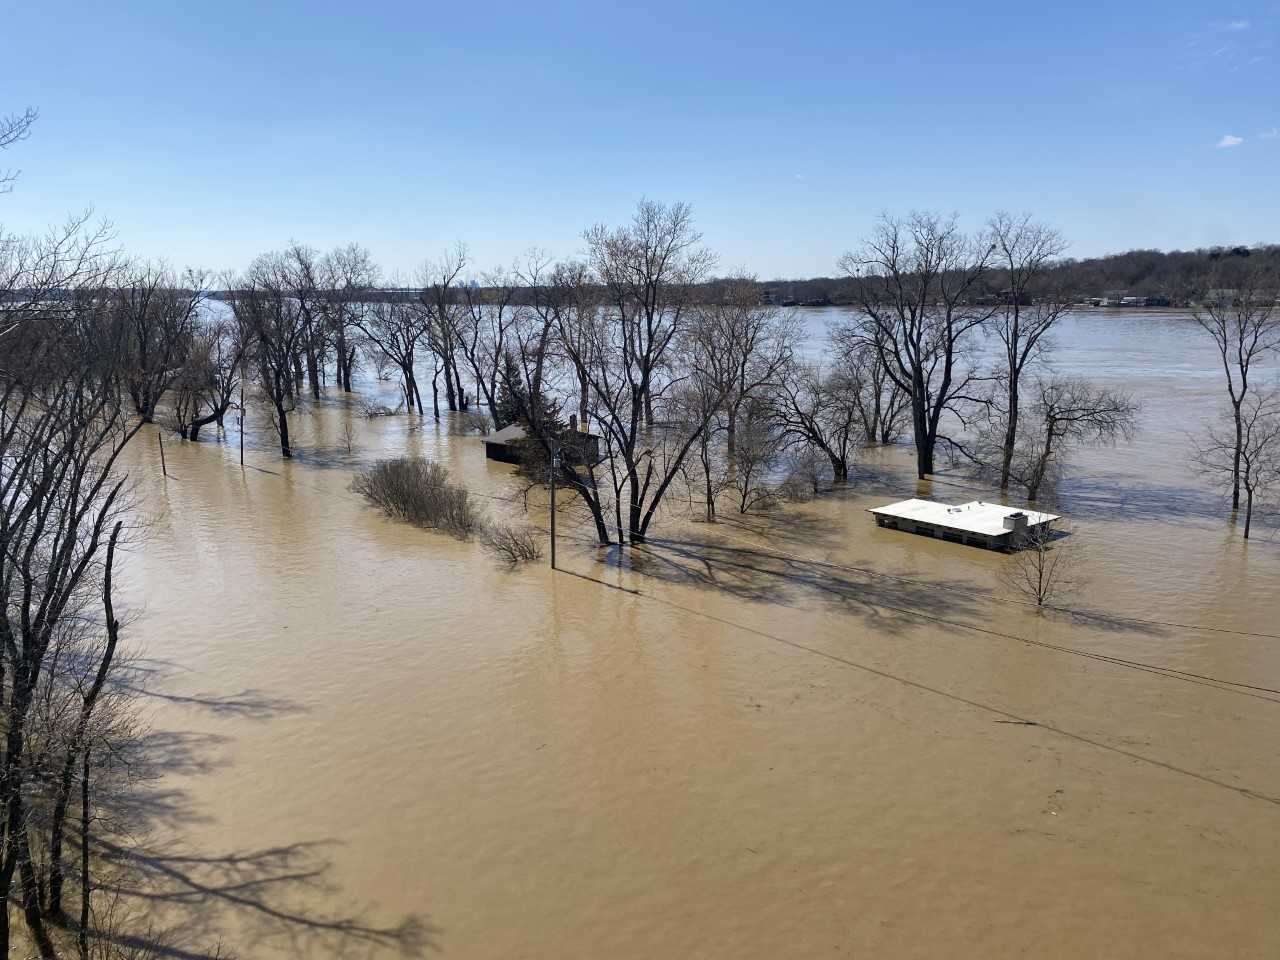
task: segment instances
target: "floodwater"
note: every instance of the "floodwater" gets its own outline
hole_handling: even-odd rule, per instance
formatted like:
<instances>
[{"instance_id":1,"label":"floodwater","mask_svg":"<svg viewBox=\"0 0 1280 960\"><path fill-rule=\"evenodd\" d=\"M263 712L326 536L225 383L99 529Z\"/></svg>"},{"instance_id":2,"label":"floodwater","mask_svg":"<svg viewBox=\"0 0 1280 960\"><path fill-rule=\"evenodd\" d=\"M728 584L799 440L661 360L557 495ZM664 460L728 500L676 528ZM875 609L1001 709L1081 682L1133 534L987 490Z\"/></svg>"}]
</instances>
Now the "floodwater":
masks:
<instances>
[{"instance_id":1,"label":"floodwater","mask_svg":"<svg viewBox=\"0 0 1280 960\"><path fill-rule=\"evenodd\" d=\"M905 448L866 456L849 490L772 515L693 524L674 505L648 547L601 551L566 516L555 575L544 563L508 572L477 547L385 520L346 490L354 466L399 452L439 458L496 513L512 511L510 468L485 462L479 440L403 416L366 422L345 401L329 400L296 419L298 460L283 464L259 425L249 422L245 469L238 465L234 432L226 443L164 444L170 478L161 478L155 434L140 435L129 465L150 530L124 562L133 643L152 674L146 708L171 770L150 791L150 830L139 837L151 878L131 903L174 937L179 957L203 956L219 938L240 956L529 958L1086 957L1273 957L1280 953L1280 602L1275 595L1280 545L1265 535L1246 545L1229 525L1223 503L1188 468L1188 435L1220 406L1213 350L1187 319L1151 312L1080 314L1059 330L1056 368L1133 391L1145 405L1134 441L1078 454L1059 496L1079 558L1078 615L1034 613L999 585L1003 555L876 528L863 508L906 496L993 497L957 472L917 486Z\"/></svg>"}]
</instances>

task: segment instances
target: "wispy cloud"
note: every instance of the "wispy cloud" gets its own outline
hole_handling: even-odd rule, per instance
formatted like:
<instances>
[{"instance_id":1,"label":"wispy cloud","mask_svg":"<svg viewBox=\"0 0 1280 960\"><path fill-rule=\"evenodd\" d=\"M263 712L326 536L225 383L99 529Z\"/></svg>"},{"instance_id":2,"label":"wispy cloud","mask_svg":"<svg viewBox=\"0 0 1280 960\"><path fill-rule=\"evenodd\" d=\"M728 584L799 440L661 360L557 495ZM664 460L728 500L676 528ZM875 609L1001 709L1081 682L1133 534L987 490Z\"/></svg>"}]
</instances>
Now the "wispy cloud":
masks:
<instances>
[{"instance_id":1,"label":"wispy cloud","mask_svg":"<svg viewBox=\"0 0 1280 960\"><path fill-rule=\"evenodd\" d=\"M1268 140L1280 138L1280 128L1275 127L1273 126L1270 130L1262 132L1258 135L1258 139Z\"/></svg>"},{"instance_id":2,"label":"wispy cloud","mask_svg":"<svg viewBox=\"0 0 1280 960\"><path fill-rule=\"evenodd\" d=\"M1251 29L1251 22L1245 19L1216 21L1214 24L1215 29L1226 32L1244 32Z\"/></svg>"},{"instance_id":3,"label":"wispy cloud","mask_svg":"<svg viewBox=\"0 0 1280 960\"><path fill-rule=\"evenodd\" d=\"M1215 144L1219 148L1230 148L1238 146L1242 143L1244 138L1234 135L1226 134Z\"/></svg>"}]
</instances>

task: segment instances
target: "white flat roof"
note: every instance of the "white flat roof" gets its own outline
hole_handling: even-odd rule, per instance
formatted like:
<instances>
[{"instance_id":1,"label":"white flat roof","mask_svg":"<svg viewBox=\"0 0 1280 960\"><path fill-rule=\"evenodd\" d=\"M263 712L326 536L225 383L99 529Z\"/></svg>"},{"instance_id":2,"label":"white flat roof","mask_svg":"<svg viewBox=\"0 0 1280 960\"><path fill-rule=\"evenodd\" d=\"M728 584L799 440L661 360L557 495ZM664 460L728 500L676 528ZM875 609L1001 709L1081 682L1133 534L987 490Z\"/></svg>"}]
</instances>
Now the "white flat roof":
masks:
<instances>
[{"instance_id":1,"label":"white flat roof","mask_svg":"<svg viewBox=\"0 0 1280 960\"><path fill-rule=\"evenodd\" d=\"M874 508L869 511L874 514L918 521L952 529L992 536L1007 533L1004 522L1005 517L1017 513L1026 513L1028 526L1035 526L1058 519L1059 515L980 501L973 501L955 506L939 502L917 499L909 499L882 507Z\"/></svg>"}]
</instances>

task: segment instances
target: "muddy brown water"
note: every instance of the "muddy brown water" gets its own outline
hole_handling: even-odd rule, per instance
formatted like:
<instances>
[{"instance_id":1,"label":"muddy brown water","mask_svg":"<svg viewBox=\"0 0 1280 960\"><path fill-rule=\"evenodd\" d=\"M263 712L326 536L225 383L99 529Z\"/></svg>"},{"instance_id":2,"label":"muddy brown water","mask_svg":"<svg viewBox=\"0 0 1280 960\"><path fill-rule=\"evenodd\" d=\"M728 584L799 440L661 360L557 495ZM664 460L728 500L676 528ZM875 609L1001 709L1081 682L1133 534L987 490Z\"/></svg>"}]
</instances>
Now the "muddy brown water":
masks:
<instances>
[{"instance_id":1,"label":"muddy brown water","mask_svg":"<svg viewBox=\"0 0 1280 960\"><path fill-rule=\"evenodd\" d=\"M772 515L699 525L670 510L651 545L634 551L600 550L566 518L557 575L542 564L508 572L476 547L384 520L345 489L357 464L402 451L440 459L495 512L511 511L509 468L485 461L479 440L402 417L365 422L345 401L329 400L297 418L299 459L283 464L252 421L244 471L234 443L165 444L170 478L161 478L154 434L143 434L127 458L150 530L124 562L131 639L151 674L146 710L168 757L168 775L148 787L150 829L139 838L152 879L131 906L171 932L179 956L199 956L219 937L242 957L439 955L453 957L1274 957L1280 950L1275 904L1280 891L1280 543L1264 537L1246 545L1227 524L1222 503L1187 467L1187 437L1221 402L1212 355L1184 317L1111 313L1076 316L1058 334L1057 368L1132 389L1144 403L1142 430L1129 444L1079 453L1060 495L1081 559L1080 615L1041 614L1009 601L998 575L1003 555L876 528L864 508L914 494L955 500L992 495L954 472L917 486L906 449L865 457L849 490Z\"/></svg>"}]
</instances>

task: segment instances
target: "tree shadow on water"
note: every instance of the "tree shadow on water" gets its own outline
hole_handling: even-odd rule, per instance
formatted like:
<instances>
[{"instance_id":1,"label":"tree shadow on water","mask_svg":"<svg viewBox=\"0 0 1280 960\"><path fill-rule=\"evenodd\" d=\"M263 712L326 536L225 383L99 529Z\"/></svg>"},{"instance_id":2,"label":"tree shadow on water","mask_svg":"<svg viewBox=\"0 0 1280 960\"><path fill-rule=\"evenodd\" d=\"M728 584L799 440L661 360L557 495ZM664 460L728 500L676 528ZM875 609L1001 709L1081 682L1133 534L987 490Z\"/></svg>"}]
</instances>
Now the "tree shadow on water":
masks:
<instances>
[{"instance_id":1,"label":"tree shadow on water","mask_svg":"<svg viewBox=\"0 0 1280 960\"><path fill-rule=\"evenodd\" d=\"M734 598L763 603L799 606L818 601L837 613L856 616L869 628L895 634L925 619L964 623L972 620L979 612L977 600L989 591L967 582L910 580L876 576L848 567L723 542L653 539L631 555L631 568L641 575L656 580L717 591Z\"/></svg>"},{"instance_id":2,"label":"tree shadow on water","mask_svg":"<svg viewBox=\"0 0 1280 960\"><path fill-rule=\"evenodd\" d=\"M416 912L388 919L372 904L362 905L332 879L331 852L341 844L336 840L300 840L286 836L281 843L255 848L212 849L191 836L194 827L207 837L215 823L183 785L185 779L209 776L234 777L229 737L171 729L143 730L126 745L120 758L129 776L99 788L95 800L99 825L90 845L95 857L95 894L112 905L112 916L96 924L97 936L142 955L190 960L258 956L267 948L288 956L360 958L421 957L439 949L438 931ZM285 699L250 690L226 697L209 694L179 696L140 686L145 696L160 698L185 712L263 723L301 709ZM153 678L170 674L173 666L156 660L133 663Z\"/></svg>"},{"instance_id":3,"label":"tree shadow on water","mask_svg":"<svg viewBox=\"0 0 1280 960\"><path fill-rule=\"evenodd\" d=\"M113 877L102 886L117 902L148 918L151 925L145 933L131 932L114 936L121 945L150 948L156 956L205 960L219 956L217 944L227 937L249 957L268 947L287 955L313 957L420 957L439 948L435 929L414 913L393 922L379 923L353 904L326 878L331 866L326 854L334 842L296 842L275 847L227 851L216 854L194 853L181 844L121 845L101 840L94 846L97 857L111 865ZM333 912L314 905L321 899L345 901L343 909Z\"/></svg>"}]
</instances>

